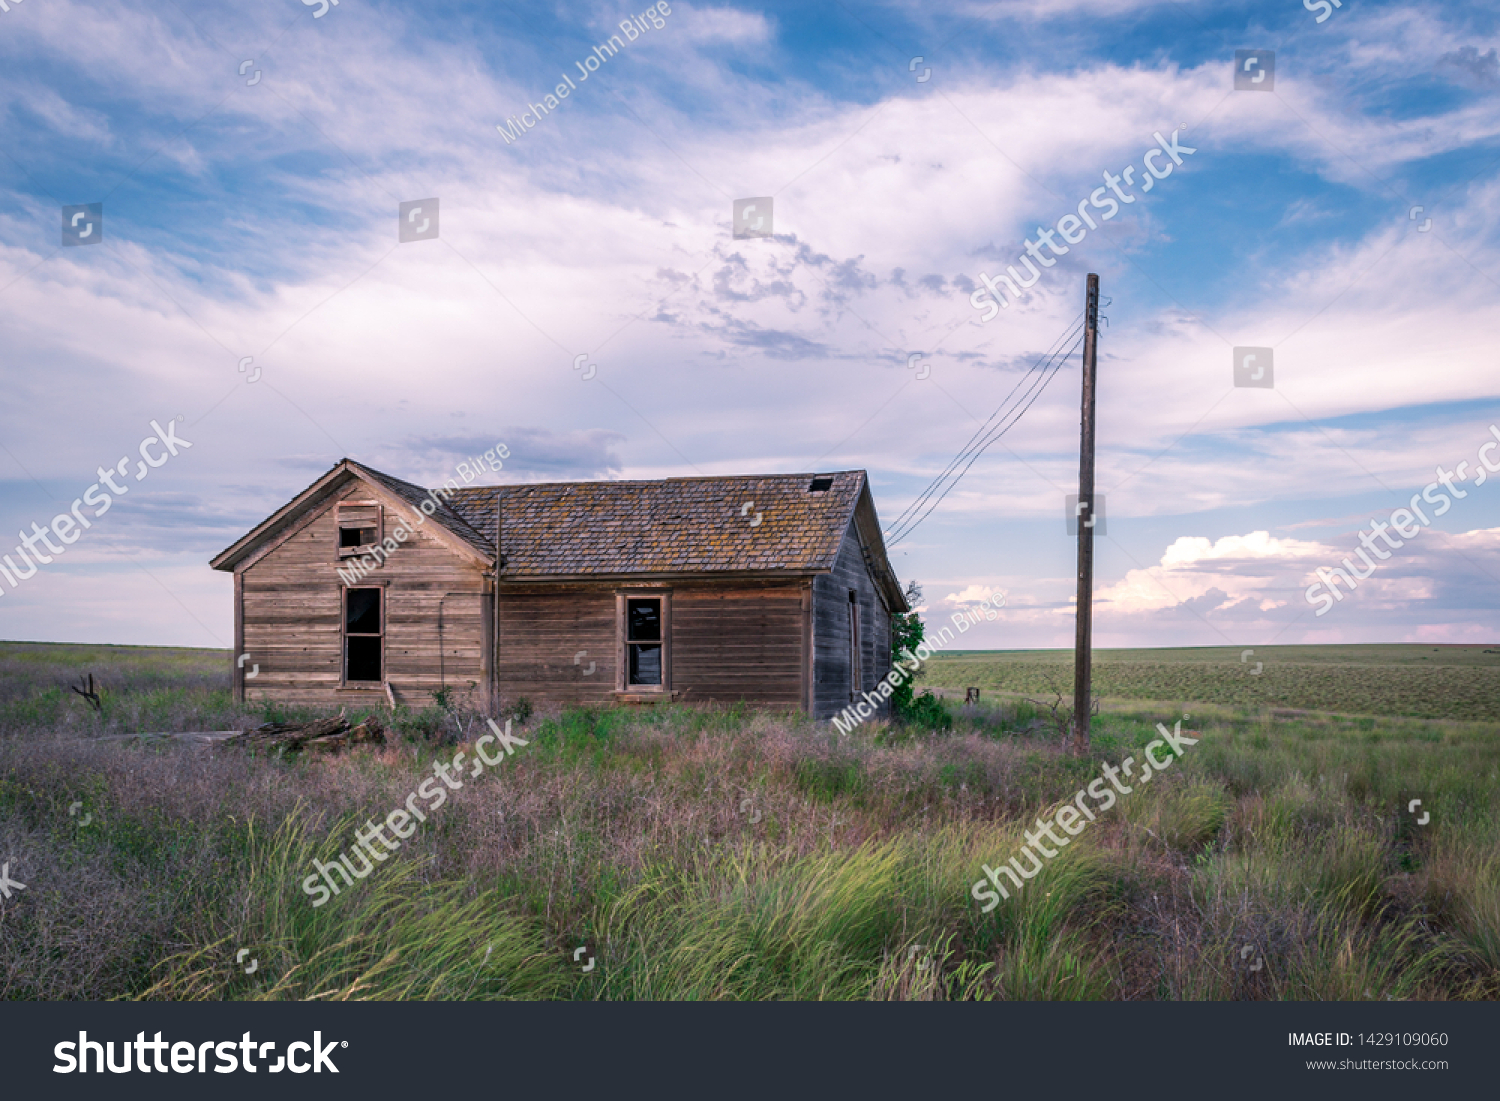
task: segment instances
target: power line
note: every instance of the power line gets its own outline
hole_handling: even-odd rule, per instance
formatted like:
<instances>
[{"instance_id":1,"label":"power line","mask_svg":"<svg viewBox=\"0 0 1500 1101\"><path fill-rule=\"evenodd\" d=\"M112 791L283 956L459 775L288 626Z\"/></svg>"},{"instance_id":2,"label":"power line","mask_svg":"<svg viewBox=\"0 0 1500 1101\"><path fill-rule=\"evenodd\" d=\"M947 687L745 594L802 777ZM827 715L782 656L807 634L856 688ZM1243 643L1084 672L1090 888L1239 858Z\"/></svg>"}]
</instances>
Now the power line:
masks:
<instances>
[{"instance_id":1,"label":"power line","mask_svg":"<svg viewBox=\"0 0 1500 1101\"><path fill-rule=\"evenodd\" d=\"M1065 361L1077 351L1083 340L1081 333L1069 349L1056 362L1044 376L1040 376L1032 392L1025 399L1025 405L1018 410L1007 424L998 427L970 455L967 462L937 498L926 509L921 515L910 522L889 541L893 543L908 536L925 519L959 482L980 455L1005 434L1031 406ZM961 453L955 461L961 461L965 455Z\"/></svg>"},{"instance_id":2,"label":"power line","mask_svg":"<svg viewBox=\"0 0 1500 1101\"><path fill-rule=\"evenodd\" d=\"M993 423L1004 411L1018 390L1030 380L1034 380L1036 372L1044 367L1056 354L1059 347L1081 331L1083 317L1081 313L1069 330L1053 342L1047 353L1022 376L996 410L973 434L958 454L937 477L890 525L890 530L895 531L914 513L919 510L929 497L936 492L943 482L993 427Z\"/></svg>"},{"instance_id":3,"label":"power line","mask_svg":"<svg viewBox=\"0 0 1500 1101\"><path fill-rule=\"evenodd\" d=\"M995 411L975 432L966 444L944 469L892 523L886 534L886 541L891 545L910 534L954 488L980 455L1005 434L1029 409L1061 367L1075 352L1083 340L1084 314L1080 313L1071 325L1017 383ZM1060 349L1065 345L1070 345L1065 352Z\"/></svg>"}]
</instances>

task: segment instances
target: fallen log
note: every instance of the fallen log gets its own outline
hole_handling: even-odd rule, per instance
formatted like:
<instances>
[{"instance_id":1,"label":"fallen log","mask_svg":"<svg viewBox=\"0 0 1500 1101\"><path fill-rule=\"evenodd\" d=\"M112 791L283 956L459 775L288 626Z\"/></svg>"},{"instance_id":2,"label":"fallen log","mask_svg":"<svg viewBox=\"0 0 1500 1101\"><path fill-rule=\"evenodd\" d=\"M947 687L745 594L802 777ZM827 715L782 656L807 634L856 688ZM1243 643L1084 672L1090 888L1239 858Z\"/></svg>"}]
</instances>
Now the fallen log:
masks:
<instances>
[{"instance_id":1,"label":"fallen log","mask_svg":"<svg viewBox=\"0 0 1500 1101\"><path fill-rule=\"evenodd\" d=\"M318 752L335 753L358 744L384 744L383 727L372 718L352 727L342 714L336 717L304 723L268 723L226 739L222 744L275 752L283 755L296 753L306 749Z\"/></svg>"},{"instance_id":2,"label":"fallen log","mask_svg":"<svg viewBox=\"0 0 1500 1101\"><path fill-rule=\"evenodd\" d=\"M368 720L359 725L313 738L304 742L300 748L321 752L337 752L345 748L363 744L384 744L384 729L376 722Z\"/></svg>"}]
</instances>

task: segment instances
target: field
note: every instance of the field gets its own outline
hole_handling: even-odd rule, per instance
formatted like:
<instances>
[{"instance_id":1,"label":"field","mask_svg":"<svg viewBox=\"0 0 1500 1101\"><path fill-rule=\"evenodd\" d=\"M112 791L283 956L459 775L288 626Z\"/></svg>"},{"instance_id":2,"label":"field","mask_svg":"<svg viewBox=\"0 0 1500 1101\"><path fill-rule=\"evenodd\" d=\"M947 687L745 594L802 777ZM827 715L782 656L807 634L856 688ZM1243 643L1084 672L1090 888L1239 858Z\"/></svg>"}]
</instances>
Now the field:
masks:
<instances>
[{"instance_id":1,"label":"field","mask_svg":"<svg viewBox=\"0 0 1500 1101\"><path fill-rule=\"evenodd\" d=\"M439 711L385 713L396 732L385 747L286 761L239 750L123 738L140 732L234 728L315 714L234 705L225 652L0 643L0 856L21 888L0 899L0 997L11 999L1496 999L1500 990L1500 729L1484 696L1493 656L1404 648L1267 648L1260 678L1229 668L1222 650L1101 655L1099 685L1108 687L1089 758L1063 756L1048 711L1018 698L1067 673L1066 654L953 655L934 663L933 683L987 688L981 707L949 706L954 728L941 732L867 723L846 737L795 716L674 708L537 713L512 727L526 745L464 785L365 878L317 908L300 885L315 865L353 847L355 832L396 808L484 728L473 716ZM1200 739L1146 786L1139 784L987 914L969 893L984 871L1020 852L1033 821L1183 718ZM103 686L101 713L65 687L90 671ZM1450 685L1469 685L1468 702L1444 701Z\"/></svg>"},{"instance_id":2,"label":"field","mask_svg":"<svg viewBox=\"0 0 1500 1101\"><path fill-rule=\"evenodd\" d=\"M1218 703L1234 707L1312 710L1357 715L1396 716L1500 722L1500 648L1475 646L1350 645L1262 647L1249 652L1225 648L1096 651L1093 666L1093 690L1107 699ZM1033 698L1072 693L1073 655L1072 650L979 652L949 650L933 657L926 684L951 689L973 687Z\"/></svg>"}]
</instances>

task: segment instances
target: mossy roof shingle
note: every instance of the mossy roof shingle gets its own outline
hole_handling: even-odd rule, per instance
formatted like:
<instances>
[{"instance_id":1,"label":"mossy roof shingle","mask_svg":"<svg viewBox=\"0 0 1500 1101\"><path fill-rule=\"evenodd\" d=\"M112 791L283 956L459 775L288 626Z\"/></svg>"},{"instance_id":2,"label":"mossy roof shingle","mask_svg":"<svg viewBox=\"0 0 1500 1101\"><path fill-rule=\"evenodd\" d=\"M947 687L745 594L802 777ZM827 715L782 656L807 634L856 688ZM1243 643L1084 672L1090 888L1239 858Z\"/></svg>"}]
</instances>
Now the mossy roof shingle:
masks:
<instances>
[{"instance_id":1,"label":"mossy roof shingle","mask_svg":"<svg viewBox=\"0 0 1500 1101\"><path fill-rule=\"evenodd\" d=\"M825 569L831 567L866 481L863 470L837 473L686 478L651 481L606 481L461 488L448 499L466 527L481 534L492 554L495 543L497 500L503 502L500 522L506 574L539 576ZM831 481L827 491L810 492L814 477Z\"/></svg>"}]
</instances>

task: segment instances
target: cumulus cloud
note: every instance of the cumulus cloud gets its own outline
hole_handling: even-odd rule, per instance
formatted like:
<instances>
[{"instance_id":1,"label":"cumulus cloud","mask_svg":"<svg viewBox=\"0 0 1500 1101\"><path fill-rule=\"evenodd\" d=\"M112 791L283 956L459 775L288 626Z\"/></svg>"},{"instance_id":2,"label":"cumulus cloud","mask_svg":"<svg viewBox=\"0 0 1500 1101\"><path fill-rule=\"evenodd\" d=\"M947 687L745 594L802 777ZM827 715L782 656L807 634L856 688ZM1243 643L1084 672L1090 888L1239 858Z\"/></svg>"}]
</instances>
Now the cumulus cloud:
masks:
<instances>
[{"instance_id":1,"label":"cumulus cloud","mask_svg":"<svg viewBox=\"0 0 1500 1101\"><path fill-rule=\"evenodd\" d=\"M1297 586L1365 495L1422 486L1491 422L1500 182L1430 168L1480 154L1500 131L1494 96L1373 105L1338 88L1376 73L1492 72L1495 52L1466 51L1433 13L1406 8L1363 15L1357 42L1334 19L1303 71L1278 73L1277 96L1230 95L1223 51L1183 45L1143 58L1106 39L1161 6L1140 0L974 6L974 31L941 57L936 80L918 86L903 64L824 55L761 11L683 4L514 145L493 129L600 39L597 23L538 9L539 28L480 19L436 33L412 9L344 10L287 24L252 6L204 13L216 39L266 72L255 87L177 10L137 2L91 10L63 0L12 12L0 50L9 158L0 167L0 323L7 335L3 521L20 524L34 481L67 496L154 418L183 413L203 442L118 517L114 535L144 550L260 518L345 455L414 481L441 482L455 461L505 439L513 453L498 481L869 467L882 516L894 517L946 463L1078 312L1083 275L1098 270L1113 301L1101 343L1099 488L1110 495L1111 525L1158 520L1151 565L1101 571L1101 623L1145 639L1223 619L1267 624L1296 606ZM1064 638L1070 588L1068 549L1030 536L1077 484L1076 360L897 555L898 568L948 579L956 599L1004 579L1008 627ZM987 325L967 303L978 271L1032 239L1181 122L1199 150L1183 167L1051 266L1033 293ZM1445 574L1415 557L1372 582L1403 632L1470 623ZM58 204L106 197L104 246L58 250ZM1229 356L1234 345L1275 346L1276 390L1233 389ZM775 195L776 236L744 242L728 235L734 198ZM398 244L397 203L441 195L441 239ZM1488 562L1489 544L1427 532L1421 553ZM200 639L196 625L141 604L158 638ZM916 38L934 16L899 4L884 13ZM0 630L35 635L54 620L33 610ZM1481 533L1494 518L1478 503L1463 524ZM914 351L933 366L922 382L903 368ZM1301 522L1321 525L1316 544L1285 535ZM1427 233L1406 212L1421 200L1434 220ZM222 625L229 608L214 602L194 614ZM598 368L589 381L571 368L582 353Z\"/></svg>"},{"instance_id":2,"label":"cumulus cloud","mask_svg":"<svg viewBox=\"0 0 1500 1101\"><path fill-rule=\"evenodd\" d=\"M1201 537L1182 536L1166 548L1157 566L1129 570L1121 580L1097 590L1096 605L1101 612L1128 614L1187 606L1203 611L1238 608L1241 613L1254 609L1262 613L1287 604L1300 579L1313 568L1310 564L1328 559L1333 549L1314 542L1292 539L1276 539L1264 530L1240 536L1226 536L1214 541Z\"/></svg>"},{"instance_id":3,"label":"cumulus cloud","mask_svg":"<svg viewBox=\"0 0 1500 1101\"><path fill-rule=\"evenodd\" d=\"M1349 556L1359 572L1369 572L1353 550L1361 544L1348 534L1333 544L1275 537L1264 531L1219 538L1181 537L1165 548L1158 565L1130 570L1119 581L1099 587L1095 600L1096 631L1109 635L1150 634L1153 628L1191 631L1196 644L1277 638L1280 642L1369 641L1373 631L1383 632L1385 642L1444 636L1458 640L1484 630L1500 600L1500 527L1452 534L1432 527L1393 552L1351 590L1344 587L1330 608L1307 597L1306 590Z\"/></svg>"},{"instance_id":4,"label":"cumulus cloud","mask_svg":"<svg viewBox=\"0 0 1500 1101\"><path fill-rule=\"evenodd\" d=\"M989 586L972 584L961 591L944 597L942 602L962 607L979 603L989 603L997 595L1004 595L997 590Z\"/></svg>"}]
</instances>

